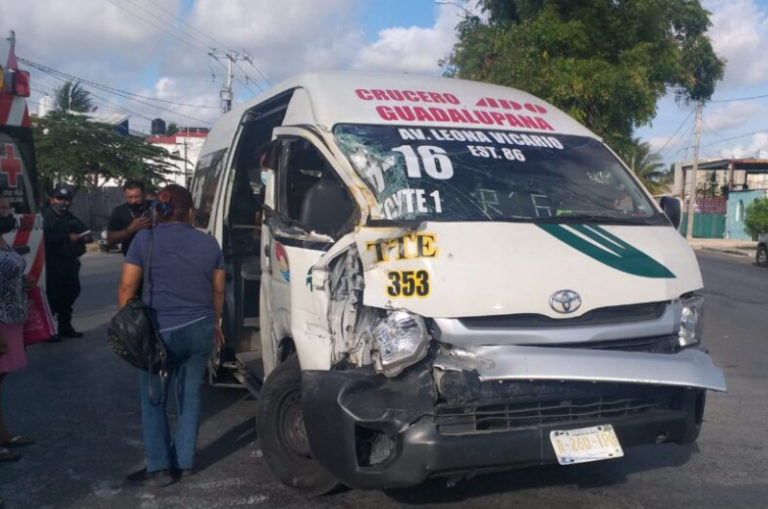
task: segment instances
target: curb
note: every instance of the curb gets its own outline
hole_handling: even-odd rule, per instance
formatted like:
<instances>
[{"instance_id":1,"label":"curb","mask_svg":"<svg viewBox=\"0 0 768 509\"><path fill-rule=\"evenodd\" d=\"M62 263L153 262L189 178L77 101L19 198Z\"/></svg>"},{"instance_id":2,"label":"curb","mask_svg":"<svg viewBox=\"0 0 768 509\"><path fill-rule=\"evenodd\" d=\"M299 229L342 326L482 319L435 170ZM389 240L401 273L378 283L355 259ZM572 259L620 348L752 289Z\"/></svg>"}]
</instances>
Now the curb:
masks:
<instances>
[{"instance_id":1,"label":"curb","mask_svg":"<svg viewBox=\"0 0 768 509\"><path fill-rule=\"evenodd\" d=\"M693 249L699 250L703 250L725 254L740 256L751 258L754 257L754 253L734 249L707 247L709 246L701 246Z\"/></svg>"}]
</instances>

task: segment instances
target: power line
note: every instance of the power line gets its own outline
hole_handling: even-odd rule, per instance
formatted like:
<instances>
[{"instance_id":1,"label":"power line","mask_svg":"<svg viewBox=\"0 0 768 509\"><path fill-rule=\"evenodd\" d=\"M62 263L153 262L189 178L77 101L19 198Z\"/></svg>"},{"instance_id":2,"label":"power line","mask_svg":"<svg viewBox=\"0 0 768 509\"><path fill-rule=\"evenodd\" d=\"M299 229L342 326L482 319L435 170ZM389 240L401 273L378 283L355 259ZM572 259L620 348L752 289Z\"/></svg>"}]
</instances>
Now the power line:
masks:
<instances>
[{"instance_id":1,"label":"power line","mask_svg":"<svg viewBox=\"0 0 768 509\"><path fill-rule=\"evenodd\" d=\"M674 138L682 128L688 121L692 115L695 110L691 110L688 115L672 135L671 135L660 149L655 152L661 153Z\"/></svg>"},{"instance_id":2,"label":"power line","mask_svg":"<svg viewBox=\"0 0 768 509\"><path fill-rule=\"evenodd\" d=\"M257 92L254 92L248 85L247 80L248 79L244 80L236 76L233 78L240 83L247 90L253 95L257 95Z\"/></svg>"},{"instance_id":3,"label":"power line","mask_svg":"<svg viewBox=\"0 0 768 509\"><path fill-rule=\"evenodd\" d=\"M93 93L92 91L89 91L89 94L98 99L108 104L112 105L116 108L114 111L120 112L124 111L149 121L151 122L153 119L142 114L125 107Z\"/></svg>"},{"instance_id":4,"label":"power line","mask_svg":"<svg viewBox=\"0 0 768 509\"><path fill-rule=\"evenodd\" d=\"M183 103L157 98L142 95L105 85L73 75L58 70L44 65L33 62L21 57L17 57L19 61L39 70L47 73L55 77L63 77L71 81L78 81L82 83L87 84L105 91L130 98L136 98L144 100L179 106L198 108L216 109L218 107L207 105Z\"/></svg>"},{"instance_id":5,"label":"power line","mask_svg":"<svg viewBox=\"0 0 768 509\"><path fill-rule=\"evenodd\" d=\"M252 57L249 61L249 62L254 68L257 72L262 78L269 86L273 86L272 82L268 79L266 75L257 67L253 61Z\"/></svg>"},{"instance_id":6,"label":"power line","mask_svg":"<svg viewBox=\"0 0 768 509\"><path fill-rule=\"evenodd\" d=\"M87 80L82 80L78 77L57 71L44 66L36 67L38 65L25 60L26 64L50 75L62 81L80 81L84 83L90 84L98 89L124 98L155 109L164 111L210 125L208 121L184 114L157 104L153 104L126 94L131 94L140 97L144 97L141 96L98 84ZM24 59L18 58L21 62Z\"/></svg>"},{"instance_id":7,"label":"power line","mask_svg":"<svg viewBox=\"0 0 768 509\"><path fill-rule=\"evenodd\" d=\"M226 48L229 53L237 53L237 51L210 35L200 30L189 23L180 16L175 14L158 4L149 3L148 6L158 9L168 15L172 20L177 21L204 37L213 42L216 46ZM268 85L272 86L271 82L268 78L254 62L250 55L246 55L250 58L247 60L259 75ZM204 46L210 46L207 42L198 37L194 37L196 41ZM162 21L176 31L178 29L166 21ZM260 90L264 90L252 78L251 81L258 86ZM133 0L128 0L134 5L138 6ZM248 76L245 70L240 68L247 77ZM215 46L210 50L215 52Z\"/></svg>"},{"instance_id":8,"label":"power line","mask_svg":"<svg viewBox=\"0 0 768 509\"><path fill-rule=\"evenodd\" d=\"M718 144L724 142L732 141L732 140L754 135L757 134L768 132L767 130L763 129L764 130L755 131L727 138L721 138L720 141L714 142L704 146L707 147Z\"/></svg>"},{"instance_id":9,"label":"power line","mask_svg":"<svg viewBox=\"0 0 768 509\"><path fill-rule=\"evenodd\" d=\"M197 41L191 39L187 39L168 30L161 26L153 20L149 19L138 14L125 6L120 4L113 0L106 0L112 5L126 12L152 26L159 29L168 35L173 37L180 41L193 47L198 50L201 49L206 50L206 46L199 46Z\"/></svg>"},{"instance_id":10,"label":"power line","mask_svg":"<svg viewBox=\"0 0 768 509\"><path fill-rule=\"evenodd\" d=\"M723 141L727 141L721 136L705 122L703 118L702 117L702 122L704 126L704 127L708 129L710 133L720 140ZM707 146L709 145L704 145Z\"/></svg>"},{"instance_id":11,"label":"power line","mask_svg":"<svg viewBox=\"0 0 768 509\"><path fill-rule=\"evenodd\" d=\"M168 10L161 5L157 4L149 3L148 5L154 8L156 8L164 12L170 16L175 20L185 25L201 35L214 42L216 46L223 47L228 46L213 37L201 31L195 27L185 21L184 19Z\"/></svg>"},{"instance_id":12,"label":"power line","mask_svg":"<svg viewBox=\"0 0 768 509\"><path fill-rule=\"evenodd\" d=\"M243 72L246 82L249 81L253 83L259 90L259 92L263 91L263 89L257 82L252 79L237 61L235 61L235 66ZM252 94L256 95L256 93L251 90L251 89L247 87ZM250 61L250 55L247 61L251 62Z\"/></svg>"},{"instance_id":13,"label":"power line","mask_svg":"<svg viewBox=\"0 0 768 509\"><path fill-rule=\"evenodd\" d=\"M91 97L95 98L104 103L114 106L114 108L105 107L107 108L120 113L126 112L146 120L152 121L153 119L119 104L113 102L95 93L91 89L87 92ZM31 87L32 90L48 97L55 101L56 99L56 89L50 89Z\"/></svg>"},{"instance_id":14,"label":"power line","mask_svg":"<svg viewBox=\"0 0 768 509\"><path fill-rule=\"evenodd\" d=\"M716 100L712 100L708 102L715 103L721 103L741 101L753 100L757 99L768 98L768 94L763 94L765 95L750 96L750 97L735 98Z\"/></svg>"}]
</instances>

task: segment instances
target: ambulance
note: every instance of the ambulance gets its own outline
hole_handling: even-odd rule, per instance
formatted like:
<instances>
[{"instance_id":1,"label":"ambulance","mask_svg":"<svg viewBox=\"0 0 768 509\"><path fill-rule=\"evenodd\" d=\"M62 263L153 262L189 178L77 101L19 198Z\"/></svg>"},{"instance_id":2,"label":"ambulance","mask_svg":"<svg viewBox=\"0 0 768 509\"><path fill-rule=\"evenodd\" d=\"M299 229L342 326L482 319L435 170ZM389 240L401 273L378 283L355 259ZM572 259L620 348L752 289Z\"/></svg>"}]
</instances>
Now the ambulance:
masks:
<instances>
[{"instance_id":1,"label":"ambulance","mask_svg":"<svg viewBox=\"0 0 768 509\"><path fill-rule=\"evenodd\" d=\"M29 73L20 69L17 64L14 48L15 39L12 31L11 38L0 42L0 54L7 54L6 65L0 65L0 195L8 200L15 213L17 228L3 236L6 242L25 258L28 274L44 286L45 254L44 250L42 217L37 212L36 197L35 162L30 117L26 99L30 94Z\"/></svg>"},{"instance_id":2,"label":"ambulance","mask_svg":"<svg viewBox=\"0 0 768 509\"><path fill-rule=\"evenodd\" d=\"M482 472L553 463L565 466L622 457L638 444L690 444L697 439L703 422L706 391L726 391L723 372L713 364L702 341L702 278L693 252L679 232L680 202L670 198L658 205L620 159L594 134L556 107L523 91L493 85L440 77L324 71L295 77L223 116L212 129L203 148L193 184L197 226L217 238L225 253L228 286L224 324L228 343L214 364L216 378L231 372L258 395L257 430L266 461L282 483L312 493L324 493L340 485L370 490L415 485L431 477L461 478Z\"/></svg>"}]
</instances>

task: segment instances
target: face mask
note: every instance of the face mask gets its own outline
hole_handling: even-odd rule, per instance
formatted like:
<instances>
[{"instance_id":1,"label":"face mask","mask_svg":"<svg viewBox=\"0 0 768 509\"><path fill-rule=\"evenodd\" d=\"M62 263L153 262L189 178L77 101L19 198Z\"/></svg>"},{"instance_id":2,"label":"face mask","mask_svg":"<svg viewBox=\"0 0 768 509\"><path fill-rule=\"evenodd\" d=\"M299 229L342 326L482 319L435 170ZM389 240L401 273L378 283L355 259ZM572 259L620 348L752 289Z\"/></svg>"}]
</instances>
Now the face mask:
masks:
<instances>
[{"instance_id":1,"label":"face mask","mask_svg":"<svg viewBox=\"0 0 768 509\"><path fill-rule=\"evenodd\" d=\"M60 214L66 212L70 209L70 204L69 204L65 202L60 202L62 203L53 203L52 202L51 207L55 212Z\"/></svg>"},{"instance_id":2,"label":"face mask","mask_svg":"<svg viewBox=\"0 0 768 509\"><path fill-rule=\"evenodd\" d=\"M16 228L16 218L10 214L6 216L0 216L0 234L4 234L10 232Z\"/></svg>"}]
</instances>

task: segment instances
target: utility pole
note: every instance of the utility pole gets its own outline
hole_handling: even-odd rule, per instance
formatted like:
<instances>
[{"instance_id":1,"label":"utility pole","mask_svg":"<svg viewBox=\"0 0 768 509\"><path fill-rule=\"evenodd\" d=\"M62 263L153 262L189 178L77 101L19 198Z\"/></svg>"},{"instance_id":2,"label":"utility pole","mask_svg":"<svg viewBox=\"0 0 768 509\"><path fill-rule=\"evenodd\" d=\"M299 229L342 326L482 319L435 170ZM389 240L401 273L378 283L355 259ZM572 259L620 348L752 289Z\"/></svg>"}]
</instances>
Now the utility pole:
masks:
<instances>
[{"instance_id":1,"label":"utility pole","mask_svg":"<svg viewBox=\"0 0 768 509\"><path fill-rule=\"evenodd\" d=\"M702 119L703 101L699 100L697 104L694 132L695 140L694 142L693 167L691 172L687 222L686 239L693 239L693 231L695 207L698 165L699 155L700 139L702 127Z\"/></svg>"},{"instance_id":2,"label":"utility pole","mask_svg":"<svg viewBox=\"0 0 768 509\"><path fill-rule=\"evenodd\" d=\"M230 111L233 97L232 86L232 82L233 74L231 65L239 60L251 62L251 57L248 55L242 55L235 51L231 51L223 54L217 54L214 48L207 54L217 60L224 58L227 60L227 75L224 83L219 93L221 104L221 109L222 113L226 113Z\"/></svg>"},{"instance_id":3,"label":"utility pole","mask_svg":"<svg viewBox=\"0 0 768 509\"><path fill-rule=\"evenodd\" d=\"M189 189L191 185L191 176L187 166L188 165L187 152L187 146L189 135L189 126L186 126L186 133L184 141L184 166L185 182L185 186Z\"/></svg>"}]
</instances>

